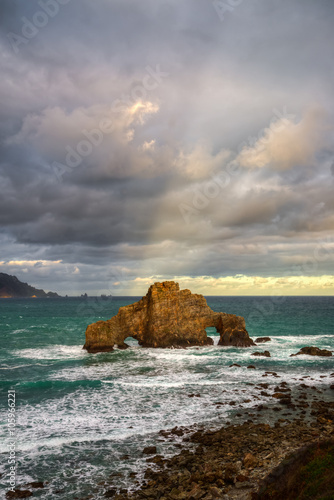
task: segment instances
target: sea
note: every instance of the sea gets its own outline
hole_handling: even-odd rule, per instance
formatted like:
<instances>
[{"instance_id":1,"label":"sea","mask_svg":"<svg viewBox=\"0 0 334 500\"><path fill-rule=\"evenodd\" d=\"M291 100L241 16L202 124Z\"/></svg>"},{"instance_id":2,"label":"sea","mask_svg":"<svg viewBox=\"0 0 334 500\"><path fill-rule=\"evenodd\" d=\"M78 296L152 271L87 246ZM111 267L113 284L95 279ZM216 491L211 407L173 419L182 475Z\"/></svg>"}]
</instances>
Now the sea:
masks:
<instances>
[{"instance_id":1,"label":"sea","mask_svg":"<svg viewBox=\"0 0 334 500\"><path fill-rule=\"evenodd\" d=\"M290 356L306 345L334 350L334 297L212 297L207 297L208 305L214 310L245 316L247 330L252 338L270 336L271 342L249 348L222 347L217 345L219 338L214 327L206 330L215 342L212 346L177 349L141 348L133 338L128 338L129 349L89 355L83 348L86 326L95 321L112 317L120 307L135 302L139 297L117 297L34 299L0 299L0 371L1 403L0 452L1 456L0 477L2 496L9 490L10 456L15 458L17 487L33 481L43 481L45 488L34 490L34 498L67 500L78 498L103 498L109 487L125 488L138 486L147 465L143 449L154 444L159 454L170 456L176 453L175 439L164 439L159 430L178 428L214 428L228 422L237 422L237 413L270 402L254 386L265 381L274 387L278 379L263 376L266 371L276 372L280 382L285 381L292 387L304 381L327 394L329 386L334 383L334 357ZM269 350L272 357L257 357L250 355L255 351ZM247 369L252 364L256 369Z\"/></svg>"}]
</instances>

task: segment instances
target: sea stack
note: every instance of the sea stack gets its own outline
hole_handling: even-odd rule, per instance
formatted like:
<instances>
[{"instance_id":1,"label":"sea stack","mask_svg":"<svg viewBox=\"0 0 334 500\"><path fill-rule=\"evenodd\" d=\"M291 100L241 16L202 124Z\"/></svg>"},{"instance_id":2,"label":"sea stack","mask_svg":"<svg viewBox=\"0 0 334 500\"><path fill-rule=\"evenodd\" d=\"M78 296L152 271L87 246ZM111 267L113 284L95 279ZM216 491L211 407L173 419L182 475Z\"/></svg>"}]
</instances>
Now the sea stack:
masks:
<instances>
[{"instance_id":1,"label":"sea stack","mask_svg":"<svg viewBox=\"0 0 334 500\"><path fill-rule=\"evenodd\" d=\"M214 326L220 335L219 345L245 347L255 345L249 336L245 326L245 321L243 317L221 312L215 312L208 306L205 298L201 295L191 293L189 289L180 290L178 283L171 281L152 284L146 295L140 301L120 308L117 315L106 321L99 321L88 326L86 330L86 342L83 348L91 353L112 351L115 344L120 348L128 347L123 341L128 337L134 337L141 346L158 348L175 347L200 346L213 344L213 340L207 336L205 328Z\"/></svg>"}]
</instances>

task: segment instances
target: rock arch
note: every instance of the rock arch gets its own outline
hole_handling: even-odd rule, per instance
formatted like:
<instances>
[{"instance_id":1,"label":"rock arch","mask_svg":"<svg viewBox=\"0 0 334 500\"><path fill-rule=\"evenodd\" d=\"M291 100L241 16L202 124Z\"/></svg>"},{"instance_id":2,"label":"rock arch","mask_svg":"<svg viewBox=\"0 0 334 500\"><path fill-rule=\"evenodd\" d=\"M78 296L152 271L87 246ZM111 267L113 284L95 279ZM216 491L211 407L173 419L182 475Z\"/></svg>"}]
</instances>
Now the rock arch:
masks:
<instances>
[{"instance_id":1,"label":"rock arch","mask_svg":"<svg viewBox=\"0 0 334 500\"><path fill-rule=\"evenodd\" d=\"M120 308L117 315L106 321L99 321L88 326L86 330L86 342L83 348L90 352L104 352L113 350L114 345L126 349L125 339L130 336L137 340L139 344L145 347L185 347L195 345L208 345L213 344L212 339L208 337L205 328L214 326L220 335L219 345L232 345L240 347L255 345L248 335L243 317L214 311L207 305L206 300L202 295L191 293L188 289L180 290L178 283L170 281L151 285L146 295L140 301Z\"/></svg>"}]
</instances>

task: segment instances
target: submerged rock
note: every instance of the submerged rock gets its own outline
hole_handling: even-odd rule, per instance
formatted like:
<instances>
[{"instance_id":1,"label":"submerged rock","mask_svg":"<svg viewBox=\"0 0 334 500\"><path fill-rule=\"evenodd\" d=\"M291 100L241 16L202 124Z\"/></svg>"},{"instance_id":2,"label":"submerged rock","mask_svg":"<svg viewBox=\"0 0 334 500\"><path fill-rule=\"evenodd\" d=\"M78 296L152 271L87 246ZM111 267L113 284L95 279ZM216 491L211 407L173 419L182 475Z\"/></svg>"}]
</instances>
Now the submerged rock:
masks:
<instances>
[{"instance_id":1,"label":"submerged rock","mask_svg":"<svg viewBox=\"0 0 334 500\"><path fill-rule=\"evenodd\" d=\"M24 486L30 487L35 489L44 488L44 483L41 481L35 481L28 483Z\"/></svg>"},{"instance_id":2,"label":"submerged rock","mask_svg":"<svg viewBox=\"0 0 334 500\"><path fill-rule=\"evenodd\" d=\"M156 446L148 446L143 449L143 454L152 455L152 454L156 454L157 452L157 450Z\"/></svg>"},{"instance_id":3,"label":"submerged rock","mask_svg":"<svg viewBox=\"0 0 334 500\"><path fill-rule=\"evenodd\" d=\"M267 357L271 357L270 353L269 351L265 351L263 352L255 352L251 354L254 356L260 356Z\"/></svg>"},{"instance_id":4,"label":"submerged rock","mask_svg":"<svg viewBox=\"0 0 334 500\"><path fill-rule=\"evenodd\" d=\"M302 355L323 356L323 357L332 356L332 352L328 350L324 349L320 349L317 347L303 347L298 353L294 354L293 354L289 357L293 357L298 355Z\"/></svg>"},{"instance_id":5,"label":"submerged rock","mask_svg":"<svg viewBox=\"0 0 334 500\"><path fill-rule=\"evenodd\" d=\"M6 498L9 499L27 498L33 496L33 494L31 491L27 490L21 490L16 488L16 489L8 491L6 494Z\"/></svg>"},{"instance_id":6,"label":"submerged rock","mask_svg":"<svg viewBox=\"0 0 334 500\"><path fill-rule=\"evenodd\" d=\"M256 339L255 342L256 343L262 343L271 341L271 338L269 337L260 337Z\"/></svg>"},{"instance_id":7,"label":"submerged rock","mask_svg":"<svg viewBox=\"0 0 334 500\"><path fill-rule=\"evenodd\" d=\"M130 336L137 340L139 344L145 347L185 347L197 345L212 345L213 341L207 334L205 328L214 326L220 335L219 345L228 346L247 347L255 344L249 336L245 326L245 321L243 317L221 312L215 312L207 305L206 300L202 295L191 293L189 289L180 290L178 283L171 281L151 285L146 295L138 302L120 308L117 315L106 321L99 321L88 326L86 330L86 342L83 348L90 352L105 352L113 350L114 345L125 348L124 340Z\"/></svg>"}]
</instances>

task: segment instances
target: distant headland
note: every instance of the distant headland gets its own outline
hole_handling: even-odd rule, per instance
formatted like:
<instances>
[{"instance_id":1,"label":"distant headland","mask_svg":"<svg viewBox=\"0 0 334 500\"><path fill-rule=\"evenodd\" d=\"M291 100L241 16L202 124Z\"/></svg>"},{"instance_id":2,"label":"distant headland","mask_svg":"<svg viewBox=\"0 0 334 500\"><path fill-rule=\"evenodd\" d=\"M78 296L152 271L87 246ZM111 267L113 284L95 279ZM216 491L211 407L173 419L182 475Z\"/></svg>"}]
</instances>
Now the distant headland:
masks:
<instances>
[{"instance_id":1,"label":"distant headland","mask_svg":"<svg viewBox=\"0 0 334 500\"><path fill-rule=\"evenodd\" d=\"M20 281L16 276L9 275L5 273L0 273L0 298L56 298L60 297L57 293L53 292L46 292L42 289L38 289Z\"/></svg>"}]
</instances>

